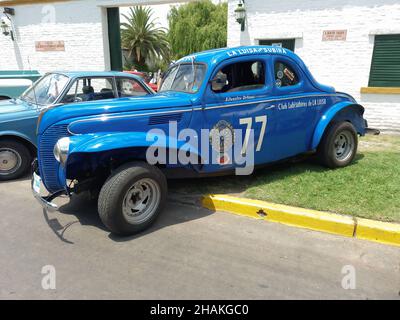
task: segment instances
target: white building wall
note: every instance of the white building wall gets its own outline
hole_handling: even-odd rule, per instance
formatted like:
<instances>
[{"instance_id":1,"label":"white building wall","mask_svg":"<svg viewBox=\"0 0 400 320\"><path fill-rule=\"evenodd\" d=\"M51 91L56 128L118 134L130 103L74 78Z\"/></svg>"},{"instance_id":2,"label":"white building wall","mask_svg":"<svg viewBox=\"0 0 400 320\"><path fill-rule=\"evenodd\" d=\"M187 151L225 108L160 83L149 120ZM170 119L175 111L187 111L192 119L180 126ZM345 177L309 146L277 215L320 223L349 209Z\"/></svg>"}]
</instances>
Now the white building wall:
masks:
<instances>
[{"instance_id":1,"label":"white building wall","mask_svg":"<svg viewBox=\"0 0 400 320\"><path fill-rule=\"evenodd\" d=\"M11 41L10 37L0 36L0 70L24 70L35 69L44 72L59 70L105 70L102 15L103 8L96 6L90 1L79 1L77 2L34 5L14 6L16 16L12 16L15 41ZM65 41L65 51L37 52L35 46L35 41L57 41L60 40Z\"/></svg>"},{"instance_id":2,"label":"white building wall","mask_svg":"<svg viewBox=\"0 0 400 320\"><path fill-rule=\"evenodd\" d=\"M254 0L246 0L245 5L247 13L246 30L240 33L240 25L235 21L234 10L237 6L238 0L229 0L228 27L228 46L258 44L258 39L296 38L295 51L305 62L317 80L333 86L339 91L343 91L351 94L362 104L366 107L365 116L368 120L370 125L392 131L400 131L400 95L360 94L360 88L368 86L369 74L374 42L374 34L400 33L400 0L284 0L276 1ZM347 29L347 41L322 41L322 30L342 30Z\"/></svg>"},{"instance_id":3,"label":"white building wall","mask_svg":"<svg viewBox=\"0 0 400 320\"><path fill-rule=\"evenodd\" d=\"M110 7L125 6L137 4L160 4L181 2L178 0L171 1L165 0L78 0L74 1L12 6L15 10L15 16L11 17L16 40L12 42L10 36L6 37L0 34L0 70L38 70L42 73L57 70L87 70L98 71L110 69L106 8ZM65 41L65 51L37 52L35 48L35 41L60 41ZM3 7L0 7L0 18L2 18Z\"/></svg>"}]
</instances>

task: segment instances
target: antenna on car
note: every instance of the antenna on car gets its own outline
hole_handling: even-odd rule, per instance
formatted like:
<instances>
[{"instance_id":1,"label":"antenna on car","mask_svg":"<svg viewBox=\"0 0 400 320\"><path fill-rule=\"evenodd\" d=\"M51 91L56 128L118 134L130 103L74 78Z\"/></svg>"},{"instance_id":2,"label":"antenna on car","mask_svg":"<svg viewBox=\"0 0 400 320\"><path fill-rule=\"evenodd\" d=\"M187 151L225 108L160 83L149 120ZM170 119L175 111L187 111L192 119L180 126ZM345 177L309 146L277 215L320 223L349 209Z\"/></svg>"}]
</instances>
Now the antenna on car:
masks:
<instances>
[{"instance_id":1,"label":"antenna on car","mask_svg":"<svg viewBox=\"0 0 400 320\"><path fill-rule=\"evenodd\" d=\"M37 100L35 88L35 83L33 83L32 86L32 88L34 96L36 108L37 111L39 111L39 106ZM32 71L30 61L29 55L27 58L28 62L28 64L30 72Z\"/></svg>"}]
</instances>

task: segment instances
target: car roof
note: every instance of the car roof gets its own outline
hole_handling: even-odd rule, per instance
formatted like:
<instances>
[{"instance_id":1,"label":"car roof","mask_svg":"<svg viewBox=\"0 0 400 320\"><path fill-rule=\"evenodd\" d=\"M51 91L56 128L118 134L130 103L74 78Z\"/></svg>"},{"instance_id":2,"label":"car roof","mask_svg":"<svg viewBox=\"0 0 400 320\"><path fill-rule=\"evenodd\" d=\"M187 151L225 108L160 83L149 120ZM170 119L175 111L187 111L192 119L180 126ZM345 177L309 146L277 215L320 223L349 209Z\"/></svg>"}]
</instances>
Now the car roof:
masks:
<instances>
[{"instance_id":1,"label":"car roof","mask_svg":"<svg viewBox=\"0 0 400 320\"><path fill-rule=\"evenodd\" d=\"M196 62L204 62L210 64L216 64L226 59L235 57L264 54L267 55L275 55L288 56L296 60L300 60L298 56L290 50L288 49L276 46L256 45L251 46L243 46L228 48L224 48L214 49L192 54L182 58L175 63L187 62L191 62L194 56Z\"/></svg>"},{"instance_id":2,"label":"car roof","mask_svg":"<svg viewBox=\"0 0 400 320\"><path fill-rule=\"evenodd\" d=\"M48 73L57 73L65 75L71 78L84 77L115 77L117 76L130 77L141 80L141 78L133 74L127 73L128 72L108 71L56 71Z\"/></svg>"}]
</instances>

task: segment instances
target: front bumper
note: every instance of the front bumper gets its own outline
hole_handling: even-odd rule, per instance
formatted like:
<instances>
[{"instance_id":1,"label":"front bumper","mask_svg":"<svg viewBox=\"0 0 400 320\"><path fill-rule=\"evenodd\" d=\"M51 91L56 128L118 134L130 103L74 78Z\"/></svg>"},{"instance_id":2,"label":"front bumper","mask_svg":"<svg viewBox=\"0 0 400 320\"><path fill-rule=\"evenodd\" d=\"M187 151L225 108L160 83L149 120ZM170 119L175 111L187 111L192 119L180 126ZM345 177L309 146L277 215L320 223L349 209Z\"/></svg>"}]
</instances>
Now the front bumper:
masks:
<instances>
[{"instance_id":1,"label":"front bumper","mask_svg":"<svg viewBox=\"0 0 400 320\"><path fill-rule=\"evenodd\" d=\"M56 198L62 195L64 195L67 193L64 191L59 191L55 193L43 197L40 192L43 187L44 189L44 185L42 183L38 170L37 160L35 159L32 164L32 168L31 189L33 194L36 200L40 203L43 208L50 212L53 212L58 211L58 207L55 203L51 202Z\"/></svg>"}]
</instances>

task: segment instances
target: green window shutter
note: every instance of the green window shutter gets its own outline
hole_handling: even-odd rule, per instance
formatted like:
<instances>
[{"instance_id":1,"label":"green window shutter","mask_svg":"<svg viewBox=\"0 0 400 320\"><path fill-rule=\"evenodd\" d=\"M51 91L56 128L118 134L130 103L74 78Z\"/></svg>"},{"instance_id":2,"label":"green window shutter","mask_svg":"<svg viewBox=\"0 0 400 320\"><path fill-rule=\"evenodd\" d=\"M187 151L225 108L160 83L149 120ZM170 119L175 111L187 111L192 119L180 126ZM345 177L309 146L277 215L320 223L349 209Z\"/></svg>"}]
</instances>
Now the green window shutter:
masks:
<instances>
[{"instance_id":1,"label":"green window shutter","mask_svg":"<svg viewBox=\"0 0 400 320\"><path fill-rule=\"evenodd\" d=\"M394 34L392 35L376 35L370 72L369 85L371 87L400 87L400 34Z\"/></svg>"}]
</instances>

